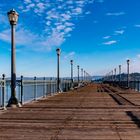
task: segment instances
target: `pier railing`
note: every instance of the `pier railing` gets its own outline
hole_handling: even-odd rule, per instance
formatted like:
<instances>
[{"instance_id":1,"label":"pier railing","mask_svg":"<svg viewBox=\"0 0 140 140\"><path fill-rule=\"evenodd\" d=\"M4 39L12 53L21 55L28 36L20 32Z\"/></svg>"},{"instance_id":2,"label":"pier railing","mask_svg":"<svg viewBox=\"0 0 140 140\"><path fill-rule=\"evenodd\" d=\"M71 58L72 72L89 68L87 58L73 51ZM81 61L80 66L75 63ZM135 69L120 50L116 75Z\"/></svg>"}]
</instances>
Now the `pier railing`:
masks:
<instances>
[{"instance_id":1,"label":"pier railing","mask_svg":"<svg viewBox=\"0 0 140 140\"><path fill-rule=\"evenodd\" d=\"M6 93L5 88L6 85L5 80L0 80L0 106L3 107L5 106L5 91Z\"/></svg>"},{"instance_id":2,"label":"pier railing","mask_svg":"<svg viewBox=\"0 0 140 140\"><path fill-rule=\"evenodd\" d=\"M131 82L130 80L128 84L128 81L105 81L103 82L112 86L117 86L124 89L132 89L132 90L140 92L140 80L131 80ZM129 83L129 87L128 85Z\"/></svg>"},{"instance_id":3,"label":"pier railing","mask_svg":"<svg viewBox=\"0 0 140 140\"><path fill-rule=\"evenodd\" d=\"M52 96L56 94L57 92L57 79L55 78L37 78L35 77L31 79L23 78L21 75L21 78L17 80L16 81L16 96L20 103L23 104L24 104L28 102L37 100L37 99L49 96ZM11 95L11 80L5 79L5 77L4 76L1 80L0 78L0 107L4 107L7 105ZM70 90L72 86L71 79L63 78L61 79L60 80L60 89L62 92L66 92ZM74 87L78 87L79 85L78 81L74 79L73 84ZM90 81L88 81L80 81L80 83L86 83Z\"/></svg>"}]
</instances>

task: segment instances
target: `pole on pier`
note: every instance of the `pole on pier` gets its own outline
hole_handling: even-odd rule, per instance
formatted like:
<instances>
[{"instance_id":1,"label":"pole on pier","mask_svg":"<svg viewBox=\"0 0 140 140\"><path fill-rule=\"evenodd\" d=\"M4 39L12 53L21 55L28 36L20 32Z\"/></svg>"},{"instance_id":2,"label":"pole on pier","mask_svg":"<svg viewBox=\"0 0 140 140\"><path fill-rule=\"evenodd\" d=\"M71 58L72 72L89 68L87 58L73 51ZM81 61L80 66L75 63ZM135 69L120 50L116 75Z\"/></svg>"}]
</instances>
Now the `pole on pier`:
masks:
<instances>
[{"instance_id":1,"label":"pole on pier","mask_svg":"<svg viewBox=\"0 0 140 140\"><path fill-rule=\"evenodd\" d=\"M71 87L73 90L73 60L70 60L71 68Z\"/></svg>"},{"instance_id":2,"label":"pole on pier","mask_svg":"<svg viewBox=\"0 0 140 140\"><path fill-rule=\"evenodd\" d=\"M128 58L127 63L127 86L129 89L129 75L130 77L129 72L130 60Z\"/></svg>"},{"instance_id":3,"label":"pole on pier","mask_svg":"<svg viewBox=\"0 0 140 140\"><path fill-rule=\"evenodd\" d=\"M16 59L15 40L15 27L17 23L19 14L13 9L11 10L7 13L11 27L11 96L8 102L8 105L6 106L11 107L19 107L21 106L17 98L16 97L16 61L15 63Z\"/></svg>"},{"instance_id":4,"label":"pole on pier","mask_svg":"<svg viewBox=\"0 0 140 140\"><path fill-rule=\"evenodd\" d=\"M60 48L58 48L56 49L57 55L57 93L61 92L60 87L60 55L61 51Z\"/></svg>"},{"instance_id":5,"label":"pole on pier","mask_svg":"<svg viewBox=\"0 0 140 140\"><path fill-rule=\"evenodd\" d=\"M119 65L119 85L121 82L121 65Z\"/></svg>"}]
</instances>

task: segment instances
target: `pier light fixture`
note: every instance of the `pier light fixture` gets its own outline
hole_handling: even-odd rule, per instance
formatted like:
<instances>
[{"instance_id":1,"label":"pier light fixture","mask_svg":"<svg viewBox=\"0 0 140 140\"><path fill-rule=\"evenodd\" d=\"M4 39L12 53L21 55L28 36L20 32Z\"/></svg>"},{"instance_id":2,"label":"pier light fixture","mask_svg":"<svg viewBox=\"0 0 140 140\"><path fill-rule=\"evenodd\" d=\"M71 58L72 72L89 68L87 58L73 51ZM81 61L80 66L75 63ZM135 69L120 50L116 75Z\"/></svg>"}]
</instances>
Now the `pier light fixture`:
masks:
<instances>
[{"instance_id":1,"label":"pier light fixture","mask_svg":"<svg viewBox=\"0 0 140 140\"><path fill-rule=\"evenodd\" d=\"M7 13L10 25L11 25L11 96L8 102L8 105L6 106L11 107L18 107L16 106L20 107L21 106L16 97L16 54L15 39L15 27L17 23L19 14L13 9L11 10Z\"/></svg>"}]
</instances>

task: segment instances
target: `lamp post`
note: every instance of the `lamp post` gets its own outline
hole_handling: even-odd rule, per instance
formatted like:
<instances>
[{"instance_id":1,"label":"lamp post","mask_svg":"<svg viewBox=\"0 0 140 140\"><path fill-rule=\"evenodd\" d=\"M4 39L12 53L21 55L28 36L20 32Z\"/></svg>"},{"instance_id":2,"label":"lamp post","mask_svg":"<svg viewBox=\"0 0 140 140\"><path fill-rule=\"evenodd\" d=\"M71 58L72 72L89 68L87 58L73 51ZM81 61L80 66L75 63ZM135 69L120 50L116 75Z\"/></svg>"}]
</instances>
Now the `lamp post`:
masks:
<instances>
[{"instance_id":1,"label":"lamp post","mask_svg":"<svg viewBox=\"0 0 140 140\"><path fill-rule=\"evenodd\" d=\"M70 60L71 68L71 88L73 88L73 60Z\"/></svg>"},{"instance_id":2,"label":"lamp post","mask_svg":"<svg viewBox=\"0 0 140 140\"><path fill-rule=\"evenodd\" d=\"M81 70L81 82L83 82L83 67Z\"/></svg>"},{"instance_id":3,"label":"lamp post","mask_svg":"<svg viewBox=\"0 0 140 140\"><path fill-rule=\"evenodd\" d=\"M56 49L57 57L57 91L59 94L60 90L60 65L59 67L60 63L60 55L61 51L60 48L58 48Z\"/></svg>"},{"instance_id":4,"label":"lamp post","mask_svg":"<svg viewBox=\"0 0 140 140\"><path fill-rule=\"evenodd\" d=\"M114 70L114 80L116 83L116 67Z\"/></svg>"},{"instance_id":5,"label":"lamp post","mask_svg":"<svg viewBox=\"0 0 140 140\"><path fill-rule=\"evenodd\" d=\"M113 70L111 71L112 75L112 83L114 79L113 76Z\"/></svg>"},{"instance_id":6,"label":"lamp post","mask_svg":"<svg viewBox=\"0 0 140 140\"><path fill-rule=\"evenodd\" d=\"M78 70L78 74L77 72L78 76L78 86L79 84L79 70L80 66L78 64L77 68Z\"/></svg>"},{"instance_id":7,"label":"lamp post","mask_svg":"<svg viewBox=\"0 0 140 140\"><path fill-rule=\"evenodd\" d=\"M128 58L127 63L127 86L129 89L129 70L130 60Z\"/></svg>"},{"instance_id":8,"label":"lamp post","mask_svg":"<svg viewBox=\"0 0 140 140\"><path fill-rule=\"evenodd\" d=\"M16 55L15 48L16 50L15 45L15 27L17 23L18 19L18 15L19 16L17 12L13 9L11 10L7 13L11 27L11 96L8 102L8 105L6 106L11 107L19 107L20 105L20 104L17 99L16 96L16 61L15 63L16 59Z\"/></svg>"},{"instance_id":9,"label":"lamp post","mask_svg":"<svg viewBox=\"0 0 140 140\"><path fill-rule=\"evenodd\" d=\"M109 81L112 81L112 72L111 70L110 74L109 78L110 76Z\"/></svg>"},{"instance_id":10,"label":"lamp post","mask_svg":"<svg viewBox=\"0 0 140 140\"><path fill-rule=\"evenodd\" d=\"M87 72L86 73L86 81L88 81Z\"/></svg>"},{"instance_id":11,"label":"lamp post","mask_svg":"<svg viewBox=\"0 0 140 140\"><path fill-rule=\"evenodd\" d=\"M121 81L121 65L119 65L119 84Z\"/></svg>"},{"instance_id":12,"label":"lamp post","mask_svg":"<svg viewBox=\"0 0 140 140\"><path fill-rule=\"evenodd\" d=\"M85 70L84 73L84 82L86 80L85 77Z\"/></svg>"}]
</instances>

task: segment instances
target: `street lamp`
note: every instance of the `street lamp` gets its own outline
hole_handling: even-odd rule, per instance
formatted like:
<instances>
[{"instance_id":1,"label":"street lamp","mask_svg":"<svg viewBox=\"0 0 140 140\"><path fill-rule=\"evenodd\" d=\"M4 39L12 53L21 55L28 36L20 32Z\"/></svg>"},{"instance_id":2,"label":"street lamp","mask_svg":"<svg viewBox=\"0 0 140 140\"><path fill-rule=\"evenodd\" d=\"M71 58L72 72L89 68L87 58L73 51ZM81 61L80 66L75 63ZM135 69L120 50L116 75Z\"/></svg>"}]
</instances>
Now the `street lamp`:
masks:
<instances>
[{"instance_id":1,"label":"street lamp","mask_svg":"<svg viewBox=\"0 0 140 140\"><path fill-rule=\"evenodd\" d=\"M111 71L112 75L111 73L112 77L112 83L114 79L113 76L113 70Z\"/></svg>"},{"instance_id":2,"label":"street lamp","mask_svg":"<svg viewBox=\"0 0 140 140\"><path fill-rule=\"evenodd\" d=\"M121 65L119 65L119 84L121 81Z\"/></svg>"},{"instance_id":3,"label":"street lamp","mask_svg":"<svg viewBox=\"0 0 140 140\"><path fill-rule=\"evenodd\" d=\"M59 94L60 90L60 65L59 67L60 63L60 55L61 51L60 48L58 48L56 49L57 57L57 91Z\"/></svg>"},{"instance_id":4,"label":"street lamp","mask_svg":"<svg viewBox=\"0 0 140 140\"><path fill-rule=\"evenodd\" d=\"M17 12L13 9L11 10L7 13L11 27L11 96L8 102L8 105L6 106L11 107L15 107L20 106L20 105L16 97L16 65L15 60L16 62L16 58L15 54L16 56L15 47L15 27L17 23L18 19L18 15L19 16Z\"/></svg>"},{"instance_id":5,"label":"street lamp","mask_svg":"<svg viewBox=\"0 0 140 140\"><path fill-rule=\"evenodd\" d=\"M86 80L85 77L85 70L84 73L84 82Z\"/></svg>"},{"instance_id":6,"label":"street lamp","mask_svg":"<svg viewBox=\"0 0 140 140\"><path fill-rule=\"evenodd\" d=\"M114 81L116 81L116 67L114 70Z\"/></svg>"},{"instance_id":7,"label":"street lamp","mask_svg":"<svg viewBox=\"0 0 140 140\"><path fill-rule=\"evenodd\" d=\"M110 72L109 81L112 81L112 71Z\"/></svg>"},{"instance_id":8,"label":"street lamp","mask_svg":"<svg viewBox=\"0 0 140 140\"><path fill-rule=\"evenodd\" d=\"M129 68L130 60L128 58L127 63L127 86L129 89Z\"/></svg>"},{"instance_id":9,"label":"street lamp","mask_svg":"<svg viewBox=\"0 0 140 140\"><path fill-rule=\"evenodd\" d=\"M71 88L73 88L73 60L70 60L71 68Z\"/></svg>"},{"instance_id":10,"label":"street lamp","mask_svg":"<svg viewBox=\"0 0 140 140\"><path fill-rule=\"evenodd\" d=\"M79 70L80 66L79 65L77 66L78 72L78 86L79 84Z\"/></svg>"},{"instance_id":11,"label":"street lamp","mask_svg":"<svg viewBox=\"0 0 140 140\"><path fill-rule=\"evenodd\" d=\"M83 67L81 70L81 82L83 82Z\"/></svg>"}]
</instances>

